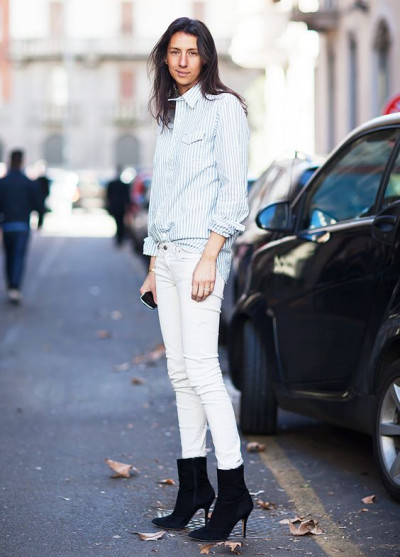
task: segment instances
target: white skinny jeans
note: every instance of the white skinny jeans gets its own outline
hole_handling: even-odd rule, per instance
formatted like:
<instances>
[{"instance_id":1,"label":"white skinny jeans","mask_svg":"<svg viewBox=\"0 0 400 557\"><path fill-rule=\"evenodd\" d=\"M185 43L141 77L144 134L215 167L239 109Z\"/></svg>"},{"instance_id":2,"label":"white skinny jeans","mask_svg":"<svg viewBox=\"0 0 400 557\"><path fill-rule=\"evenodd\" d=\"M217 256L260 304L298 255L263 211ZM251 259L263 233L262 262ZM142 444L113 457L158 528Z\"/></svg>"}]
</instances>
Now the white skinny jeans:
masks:
<instances>
[{"instance_id":1,"label":"white skinny jeans","mask_svg":"<svg viewBox=\"0 0 400 557\"><path fill-rule=\"evenodd\" d=\"M210 428L219 469L235 469L243 463L238 432L233 408L223 380L218 357L218 337L220 310L223 296L224 282L218 271L213 293L202 302L193 301L191 297L193 271L201 255L190 253L171 243L160 245L156 260L156 284L160 325L166 352L168 373L175 392L182 449L182 458L190 458L206 456L206 439L207 421Z\"/></svg>"}]
</instances>

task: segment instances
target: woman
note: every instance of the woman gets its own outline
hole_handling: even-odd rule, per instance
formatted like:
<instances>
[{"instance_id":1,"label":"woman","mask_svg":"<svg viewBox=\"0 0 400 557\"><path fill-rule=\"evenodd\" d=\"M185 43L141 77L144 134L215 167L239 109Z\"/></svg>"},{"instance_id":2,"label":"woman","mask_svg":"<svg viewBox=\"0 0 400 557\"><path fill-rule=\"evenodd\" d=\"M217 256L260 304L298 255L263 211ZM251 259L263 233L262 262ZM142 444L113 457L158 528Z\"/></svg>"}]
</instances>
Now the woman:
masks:
<instances>
[{"instance_id":1,"label":"woman","mask_svg":"<svg viewBox=\"0 0 400 557\"><path fill-rule=\"evenodd\" d=\"M144 254L151 256L149 272L140 290L141 294L150 291L158 305L161 330L166 349L168 373L175 391L183 458L178 459L179 490L173 513L166 517L153 519L153 523L164 528L184 528L197 510L203 508L206 516L205 526L190 533L191 538L205 541L226 539L238 521L242 520L244 537L248 517L253 507L252 499L245 485L239 435L232 406L223 381L218 359L218 338L219 320L224 284L228 277L231 257L231 246L238 233L245 228L240 224L248 214L246 190L248 130L244 102L240 96L223 85L219 78L217 53L213 39L207 27L198 20L179 18L172 23L152 51L149 62L154 74L152 103L153 113L159 125L150 202L148 235L144 243ZM216 495L207 477L206 456L206 424L210 427L218 465L218 497L209 523L208 511Z\"/></svg>"}]
</instances>

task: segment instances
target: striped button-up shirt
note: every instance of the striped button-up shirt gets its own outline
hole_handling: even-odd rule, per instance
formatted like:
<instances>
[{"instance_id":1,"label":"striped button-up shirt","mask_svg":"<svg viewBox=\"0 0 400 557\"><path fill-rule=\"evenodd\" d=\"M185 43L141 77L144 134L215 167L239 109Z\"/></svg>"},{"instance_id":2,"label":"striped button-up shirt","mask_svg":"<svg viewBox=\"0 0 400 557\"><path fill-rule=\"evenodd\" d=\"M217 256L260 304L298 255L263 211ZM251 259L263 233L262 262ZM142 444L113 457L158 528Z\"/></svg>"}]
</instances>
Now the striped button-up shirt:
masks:
<instances>
[{"instance_id":1,"label":"striped button-up shirt","mask_svg":"<svg viewBox=\"0 0 400 557\"><path fill-rule=\"evenodd\" d=\"M248 214L247 191L247 160L248 128L245 113L238 99L230 93L204 97L198 83L181 96L173 100L176 104L174 120L169 127L160 127L156 145L148 221L148 236L144 242L144 254L156 256L158 243L173 242L191 253L202 253L212 230L227 238L217 260L217 267L223 279L227 281L231 262L231 246L237 236L245 228L241 223Z\"/></svg>"}]
</instances>

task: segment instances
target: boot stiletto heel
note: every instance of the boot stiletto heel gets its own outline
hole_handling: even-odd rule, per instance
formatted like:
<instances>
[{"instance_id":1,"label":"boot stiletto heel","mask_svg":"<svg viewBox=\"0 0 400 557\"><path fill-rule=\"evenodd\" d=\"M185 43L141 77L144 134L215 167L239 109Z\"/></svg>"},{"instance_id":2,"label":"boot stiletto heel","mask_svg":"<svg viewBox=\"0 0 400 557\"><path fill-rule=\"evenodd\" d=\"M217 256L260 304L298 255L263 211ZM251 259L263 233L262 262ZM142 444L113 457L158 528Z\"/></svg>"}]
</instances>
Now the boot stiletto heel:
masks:
<instances>
[{"instance_id":1,"label":"boot stiletto heel","mask_svg":"<svg viewBox=\"0 0 400 557\"><path fill-rule=\"evenodd\" d=\"M189 537L202 541L221 541L226 540L237 523L242 519L242 531L243 537L245 537L248 517L253 509L253 501L248 491L244 481L243 465L238 468L230 470L217 470L218 478L218 495L214 510L208 524L189 533Z\"/></svg>"},{"instance_id":2,"label":"boot stiletto heel","mask_svg":"<svg viewBox=\"0 0 400 557\"><path fill-rule=\"evenodd\" d=\"M248 514L246 517L242 518L242 537L245 538L246 538L247 521L249 516Z\"/></svg>"}]
</instances>

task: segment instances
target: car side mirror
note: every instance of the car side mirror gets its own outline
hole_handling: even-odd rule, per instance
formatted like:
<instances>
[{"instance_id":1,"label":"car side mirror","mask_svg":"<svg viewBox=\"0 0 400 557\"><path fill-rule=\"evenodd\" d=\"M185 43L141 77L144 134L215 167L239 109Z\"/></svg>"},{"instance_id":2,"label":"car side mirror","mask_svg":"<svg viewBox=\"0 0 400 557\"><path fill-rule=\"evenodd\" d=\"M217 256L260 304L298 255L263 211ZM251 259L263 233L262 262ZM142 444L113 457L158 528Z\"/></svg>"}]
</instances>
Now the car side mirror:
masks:
<instances>
[{"instance_id":1,"label":"car side mirror","mask_svg":"<svg viewBox=\"0 0 400 557\"><path fill-rule=\"evenodd\" d=\"M259 212L256 217L256 223L258 227L264 230L283 232L291 231L292 226L291 211L289 202L281 202L269 205Z\"/></svg>"}]
</instances>

